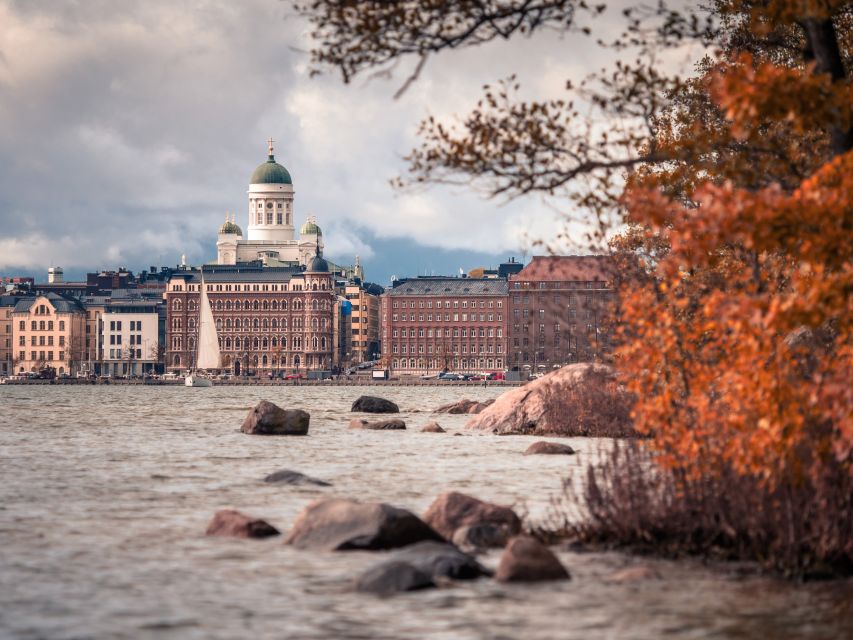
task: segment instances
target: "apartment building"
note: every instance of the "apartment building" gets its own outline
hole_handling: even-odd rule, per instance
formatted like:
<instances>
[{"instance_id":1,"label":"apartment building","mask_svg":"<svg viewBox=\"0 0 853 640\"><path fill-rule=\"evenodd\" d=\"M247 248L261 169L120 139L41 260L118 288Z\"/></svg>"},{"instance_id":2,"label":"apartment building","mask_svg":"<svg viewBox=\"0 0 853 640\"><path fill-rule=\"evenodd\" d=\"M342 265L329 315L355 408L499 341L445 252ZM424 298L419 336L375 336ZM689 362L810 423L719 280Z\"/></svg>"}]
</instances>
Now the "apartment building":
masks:
<instances>
[{"instance_id":1,"label":"apartment building","mask_svg":"<svg viewBox=\"0 0 853 640\"><path fill-rule=\"evenodd\" d=\"M82 304L77 300L51 293L18 300L12 312L12 329L15 372L35 372L47 367L54 367L58 374L75 374L80 368L85 356L85 339L86 313Z\"/></svg>"}]
</instances>

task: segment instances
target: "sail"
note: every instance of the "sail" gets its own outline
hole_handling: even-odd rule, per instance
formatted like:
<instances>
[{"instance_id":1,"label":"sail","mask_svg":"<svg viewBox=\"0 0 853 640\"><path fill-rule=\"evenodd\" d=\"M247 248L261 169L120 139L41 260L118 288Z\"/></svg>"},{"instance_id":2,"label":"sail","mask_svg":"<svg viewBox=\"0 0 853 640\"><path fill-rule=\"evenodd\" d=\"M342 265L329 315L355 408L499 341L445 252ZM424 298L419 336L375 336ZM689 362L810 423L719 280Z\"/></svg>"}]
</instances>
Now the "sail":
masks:
<instances>
[{"instance_id":1,"label":"sail","mask_svg":"<svg viewBox=\"0 0 853 640\"><path fill-rule=\"evenodd\" d=\"M196 368L201 369L220 369L220 352L215 323L202 273L199 313L199 327Z\"/></svg>"}]
</instances>

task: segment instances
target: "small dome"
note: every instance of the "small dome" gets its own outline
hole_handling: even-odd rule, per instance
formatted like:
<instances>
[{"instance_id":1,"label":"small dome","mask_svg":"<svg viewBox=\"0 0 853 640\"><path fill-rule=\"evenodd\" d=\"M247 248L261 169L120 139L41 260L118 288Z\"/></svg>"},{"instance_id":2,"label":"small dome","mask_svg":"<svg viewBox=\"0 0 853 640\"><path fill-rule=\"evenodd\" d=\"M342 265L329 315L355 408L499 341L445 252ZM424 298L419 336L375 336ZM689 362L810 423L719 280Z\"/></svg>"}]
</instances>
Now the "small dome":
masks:
<instances>
[{"instance_id":1,"label":"small dome","mask_svg":"<svg viewBox=\"0 0 853 640\"><path fill-rule=\"evenodd\" d=\"M242 231L239 226L232 221L228 220L220 226L218 233L221 234L234 234L242 236Z\"/></svg>"},{"instance_id":2,"label":"small dome","mask_svg":"<svg viewBox=\"0 0 853 640\"><path fill-rule=\"evenodd\" d=\"M324 272L328 273L329 269L328 262L323 258L319 255L316 255L309 264L307 271L312 272Z\"/></svg>"},{"instance_id":3,"label":"small dome","mask_svg":"<svg viewBox=\"0 0 853 640\"><path fill-rule=\"evenodd\" d=\"M319 226L311 219L307 219L300 229L300 236L304 237L308 235L322 236L322 232Z\"/></svg>"},{"instance_id":4,"label":"small dome","mask_svg":"<svg viewBox=\"0 0 853 640\"><path fill-rule=\"evenodd\" d=\"M292 179L287 169L283 166L275 161L273 153L273 148L272 139L269 140L269 151L268 160L256 168L253 173L250 180L250 184L287 184L292 185Z\"/></svg>"}]
</instances>

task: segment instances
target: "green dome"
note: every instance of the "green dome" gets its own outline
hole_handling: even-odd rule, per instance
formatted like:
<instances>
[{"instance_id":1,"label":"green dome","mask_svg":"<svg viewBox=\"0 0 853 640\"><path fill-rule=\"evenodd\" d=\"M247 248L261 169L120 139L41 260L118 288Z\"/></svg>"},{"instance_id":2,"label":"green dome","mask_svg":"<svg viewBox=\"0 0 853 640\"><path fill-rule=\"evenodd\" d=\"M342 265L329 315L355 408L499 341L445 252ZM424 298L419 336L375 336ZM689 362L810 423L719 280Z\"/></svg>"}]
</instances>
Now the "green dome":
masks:
<instances>
[{"instance_id":1,"label":"green dome","mask_svg":"<svg viewBox=\"0 0 853 640\"><path fill-rule=\"evenodd\" d=\"M274 156L270 154L267 161L256 168L253 173L250 180L250 184L288 184L292 185L292 179L287 169L275 161Z\"/></svg>"},{"instance_id":2,"label":"green dome","mask_svg":"<svg viewBox=\"0 0 853 640\"><path fill-rule=\"evenodd\" d=\"M239 226L234 223L235 222L227 221L220 226L218 234L234 234L242 236L242 231Z\"/></svg>"},{"instance_id":3,"label":"green dome","mask_svg":"<svg viewBox=\"0 0 853 640\"><path fill-rule=\"evenodd\" d=\"M322 232L320 228L314 221L309 219L304 223L300 229L300 236L313 235L322 236Z\"/></svg>"}]
</instances>

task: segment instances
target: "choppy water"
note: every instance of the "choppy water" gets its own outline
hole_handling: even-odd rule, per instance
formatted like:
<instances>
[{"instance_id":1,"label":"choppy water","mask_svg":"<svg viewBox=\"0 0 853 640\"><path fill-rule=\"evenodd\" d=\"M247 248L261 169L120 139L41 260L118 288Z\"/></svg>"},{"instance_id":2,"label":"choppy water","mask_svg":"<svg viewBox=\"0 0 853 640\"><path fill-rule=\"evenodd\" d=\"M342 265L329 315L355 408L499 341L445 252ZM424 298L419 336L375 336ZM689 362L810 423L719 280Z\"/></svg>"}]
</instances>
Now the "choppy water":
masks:
<instances>
[{"instance_id":1,"label":"choppy water","mask_svg":"<svg viewBox=\"0 0 853 640\"><path fill-rule=\"evenodd\" d=\"M594 456L595 441L569 439L580 453L572 457L520 455L533 438L420 434L416 428L435 419L452 432L461 428L466 416L432 415L429 410L459 397L491 398L499 389L387 387L380 394L399 403L410 429L405 432L348 431L349 405L359 394L377 389L297 387L278 388L86 387L2 386L0 398L0 638L444 638L456 640L488 638L828 638L850 638L853 627L853 585L849 582L796 585L768 578L746 577L693 562L642 561L622 554L558 553L573 575L572 582L507 587L488 580L383 599L351 592L352 580L379 557L368 552L324 553L293 550L276 538L263 541L205 538L203 532L214 511L227 505L266 519L285 532L300 509L313 498L335 495L384 501L420 512L440 493L452 489L521 508L541 518L569 465L580 465ZM246 413L260 398L311 411L309 438L250 437L237 430ZM260 481L266 474L286 467L332 482L332 488L271 486ZM664 579L630 584L612 584L605 579L616 570L639 562L655 565ZM498 553L485 557L484 563L496 565Z\"/></svg>"}]
</instances>

